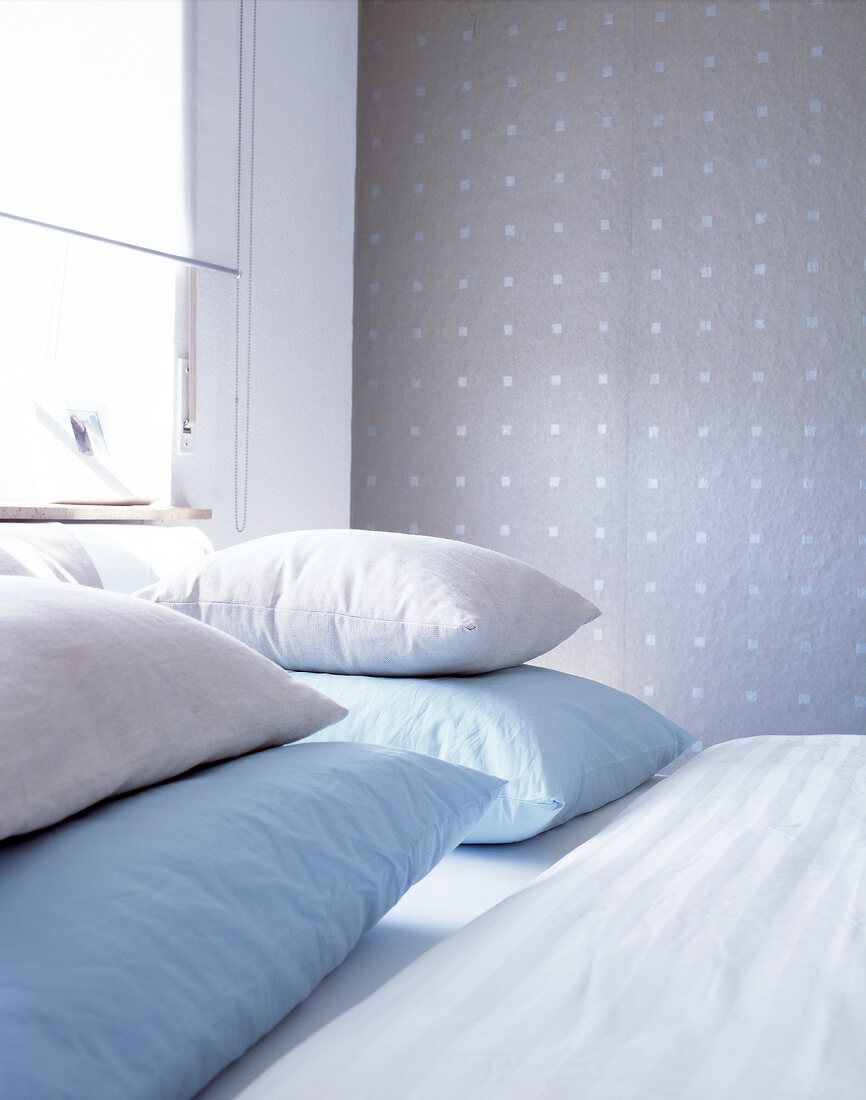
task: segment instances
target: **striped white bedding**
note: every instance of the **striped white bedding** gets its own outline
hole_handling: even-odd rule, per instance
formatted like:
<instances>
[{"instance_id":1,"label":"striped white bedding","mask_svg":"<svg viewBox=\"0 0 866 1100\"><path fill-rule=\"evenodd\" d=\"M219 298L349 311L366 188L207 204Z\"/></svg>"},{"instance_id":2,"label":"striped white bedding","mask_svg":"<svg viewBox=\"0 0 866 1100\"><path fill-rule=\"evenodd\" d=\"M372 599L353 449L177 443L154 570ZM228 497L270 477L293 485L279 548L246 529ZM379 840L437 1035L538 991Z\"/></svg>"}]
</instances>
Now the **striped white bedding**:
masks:
<instances>
[{"instance_id":1,"label":"striped white bedding","mask_svg":"<svg viewBox=\"0 0 866 1100\"><path fill-rule=\"evenodd\" d=\"M584 1100L772 1100L866 1098L866 736L745 738L716 746L637 800L606 828L538 879L430 951L368 998L279 1061L243 1093L244 1100L283 1100L288 1096L364 1100L563 1097Z\"/></svg>"}]
</instances>

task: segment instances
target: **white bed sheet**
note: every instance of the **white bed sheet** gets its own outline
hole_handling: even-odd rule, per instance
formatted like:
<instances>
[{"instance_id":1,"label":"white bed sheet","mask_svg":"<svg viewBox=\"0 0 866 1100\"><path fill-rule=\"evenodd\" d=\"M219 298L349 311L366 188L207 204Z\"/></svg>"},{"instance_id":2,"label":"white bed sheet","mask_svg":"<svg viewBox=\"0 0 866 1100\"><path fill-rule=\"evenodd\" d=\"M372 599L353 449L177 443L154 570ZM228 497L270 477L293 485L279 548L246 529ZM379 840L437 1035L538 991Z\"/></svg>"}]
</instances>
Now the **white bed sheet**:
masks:
<instances>
[{"instance_id":1,"label":"white bed sheet","mask_svg":"<svg viewBox=\"0 0 866 1100\"><path fill-rule=\"evenodd\" d=\"M357 1008L345 1014L268 1070L242 1094L244 1100L284 1100L287 1096L371 1100L483 1097L519 1098L553 1095L584 1100L807 1100L860 1100L866 1086L866 736L754 737L715 746L632 805L602 832L533 883L424 955Z\"/></svg>"},{"instance_id":2,"label":"white bed sheet","mask_svg":"<svg viewBox=\"0 0 866 1100\"><path fill-rule=\"evenodd\" d=\"M465 845L456 849L405 895L397 905L363 937L353 952L320 986L279 1025L198 1094L196 1100L232 1100L243 1095L280 1058L340 1014L360 1002L421 955L508 896L520 890L563 857L602 829L637 797L660 781L654 777L622 798L529 840L507 845Z\"/></svg>"}]
</instances>

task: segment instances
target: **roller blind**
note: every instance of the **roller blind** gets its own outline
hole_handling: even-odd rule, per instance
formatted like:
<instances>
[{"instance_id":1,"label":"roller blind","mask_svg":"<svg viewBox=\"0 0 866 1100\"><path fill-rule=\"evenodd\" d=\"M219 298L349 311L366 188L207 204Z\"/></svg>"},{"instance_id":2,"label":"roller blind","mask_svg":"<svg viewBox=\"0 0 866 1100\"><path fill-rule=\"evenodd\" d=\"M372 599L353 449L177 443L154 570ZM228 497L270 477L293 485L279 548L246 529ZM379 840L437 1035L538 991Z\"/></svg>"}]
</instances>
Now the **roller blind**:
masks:
<instances>
[{"instance_id":1,"label":"roller blind","mask_svg":"<svg viewBox=\"0 0 866 1100\"><path fill-rule=\"evenodd\" d=\"M236 266L236 235L233 215L237 136L227 112L211 112L196 100L195 46L197 4L188 0L1 0L0 11L0 147L4 163L0 179L0 209L2 213L231 270ZM196 164L206 165L204 228L198 229ZM236 58L229 51L221 61L226 63L225 81L229 87L237 80ZM238 4L212 0L230 16ZM202 109L208 122L203 128L198 117Z\"/></svg>"}]
</instances>

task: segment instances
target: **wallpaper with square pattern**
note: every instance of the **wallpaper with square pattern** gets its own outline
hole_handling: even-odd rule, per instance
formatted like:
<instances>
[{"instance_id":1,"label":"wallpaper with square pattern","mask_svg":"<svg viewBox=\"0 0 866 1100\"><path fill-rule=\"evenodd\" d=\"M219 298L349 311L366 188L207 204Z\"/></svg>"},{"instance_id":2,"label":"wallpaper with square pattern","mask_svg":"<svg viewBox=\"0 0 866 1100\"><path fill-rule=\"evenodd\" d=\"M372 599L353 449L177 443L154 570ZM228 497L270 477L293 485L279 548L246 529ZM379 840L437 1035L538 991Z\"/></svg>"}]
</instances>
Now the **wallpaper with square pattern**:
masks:
<instances>
[{"instance_id":1,"label":"wallpaper with square pattern","mask_svg":"<svg viewBox=\"0 0 866 1100\"><path fill-rule=\"evenodd\" d=\"M526 560L594 598L604 615L542 662L607 682L643 698L708 742L754 733L866 732L866 3L856 0L362 0L359 88L352 525L464 539Z\"/></svg>"}]
</instances>

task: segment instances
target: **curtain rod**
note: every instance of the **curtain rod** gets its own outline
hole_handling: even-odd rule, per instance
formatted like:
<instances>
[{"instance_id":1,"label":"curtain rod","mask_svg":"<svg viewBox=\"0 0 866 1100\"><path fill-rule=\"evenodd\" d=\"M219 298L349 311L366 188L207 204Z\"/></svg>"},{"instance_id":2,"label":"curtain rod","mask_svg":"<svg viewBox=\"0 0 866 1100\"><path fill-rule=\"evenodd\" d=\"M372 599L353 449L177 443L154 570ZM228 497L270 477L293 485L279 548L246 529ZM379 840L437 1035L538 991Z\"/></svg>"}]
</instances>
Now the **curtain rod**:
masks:
<instances>
[{"instance_id":1,"label":"curtain rod","mask_svg":"<svg viewBox=\"0 0 866 1100\"><path fill-rule=\"evenodd\" d=\"M239 269L145 247L116 239L109 238L62 226L0 211L0 217L21 223L59 232L81 238L124 248L189 266L231 276L238 280L242 275Z\"/></svg>"}]
</instances>

